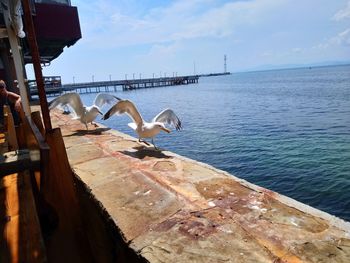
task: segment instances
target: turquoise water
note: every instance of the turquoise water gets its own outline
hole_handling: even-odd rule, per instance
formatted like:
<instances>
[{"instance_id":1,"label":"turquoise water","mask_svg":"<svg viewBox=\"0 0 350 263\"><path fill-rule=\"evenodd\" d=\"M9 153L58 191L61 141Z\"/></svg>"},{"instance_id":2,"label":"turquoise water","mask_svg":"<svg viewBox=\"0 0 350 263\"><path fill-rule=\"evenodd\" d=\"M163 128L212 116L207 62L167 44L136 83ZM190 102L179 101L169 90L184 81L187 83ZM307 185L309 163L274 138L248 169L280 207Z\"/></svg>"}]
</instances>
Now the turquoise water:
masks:
<instances>
[{"instance_id":1,"label":"turquoise water","mask_svg":"<svg viewBox=\"0 0 350 263\"><path fill-rule=\"evenodd\" d=\"M275 191L347 220L350 221L350 66L334 66L314 68L280 70L259 72L237 73L228 76L200 78L199 84L138 90L115 93L120 97L129 99L135 102L144 118L149 121L160 111L167 107L172 108L182 120L184 129L179 132L157 136L155 142L159 147L212 165L253 183ZM135 136L133 131L126 125L131 120L126 116L113 116L108 121L98 121L110 127ZM90 104L96 94L82 95L85 103Z\"/></svg>"}]
</instances>

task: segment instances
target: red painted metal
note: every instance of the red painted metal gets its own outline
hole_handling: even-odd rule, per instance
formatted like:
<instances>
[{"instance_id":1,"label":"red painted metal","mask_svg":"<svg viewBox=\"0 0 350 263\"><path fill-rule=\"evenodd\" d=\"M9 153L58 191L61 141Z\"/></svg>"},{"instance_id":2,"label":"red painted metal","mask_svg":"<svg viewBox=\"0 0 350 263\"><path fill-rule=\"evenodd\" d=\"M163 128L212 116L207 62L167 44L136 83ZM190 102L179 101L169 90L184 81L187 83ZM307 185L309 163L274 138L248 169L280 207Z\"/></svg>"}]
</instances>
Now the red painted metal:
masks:
<instances>
[{"instance_id":1,"label":"red painted metal","mask_svg":"<svg viewBox=\"0 0 350 263\"><path fill-rule=\"evenodd\" d=\"M36 14L33 18L36 34L37 40L45 39L66 40L68 46L74 44L77 40L81 38L81 33L79 20L77 8L72 6L60 5L48 4L36 3L35 6Z\"/></svg>"},{"instance_id":2,"label":"red painted metal","mask_svg":"<svg viewBox=\"0 0 350 263\"><path fill-rule=\"evenodd\" d=\"M42 3L34 3L35 11L32 17L34 26L36 33L37 44L38 46L41 59L41 62L50 62L61 54L64 48L75 44L81 37L81 33L77 7L63 5ZM23 48L23 52L25 63L32 63L30 52L26 42Z\"/></svg>"}]
</instances>

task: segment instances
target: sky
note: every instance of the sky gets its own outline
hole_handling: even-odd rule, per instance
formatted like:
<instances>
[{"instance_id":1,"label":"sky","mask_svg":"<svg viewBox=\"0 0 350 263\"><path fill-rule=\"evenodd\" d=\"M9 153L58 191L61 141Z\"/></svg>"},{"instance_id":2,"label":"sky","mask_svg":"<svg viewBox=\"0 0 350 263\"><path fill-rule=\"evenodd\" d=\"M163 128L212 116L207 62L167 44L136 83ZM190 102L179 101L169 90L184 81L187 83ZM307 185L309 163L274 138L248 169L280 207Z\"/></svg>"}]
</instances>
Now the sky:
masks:
<instances>
[{"instance_id":1,"label":"sky","mask_svg":"<svg viewBox=\"0 0 350 263\"><path fill-rule=\"evenodd\" d=\"M71 0L72 5L78 8L82 37L76 44L68 48L48 66L43 68L43 76L60 75L63 83L98 81L139 78L180 75L202 74L224 71L224 54L227 58L227 71L238 72L272 68L281 68L293 65L308 65L322 63L350 62L350 0L247 0L235 1L213 0L177 0L173 1L161 0ZM26 65L28 78L33 79L32 65Z\"/></svg>"}]
</instances>

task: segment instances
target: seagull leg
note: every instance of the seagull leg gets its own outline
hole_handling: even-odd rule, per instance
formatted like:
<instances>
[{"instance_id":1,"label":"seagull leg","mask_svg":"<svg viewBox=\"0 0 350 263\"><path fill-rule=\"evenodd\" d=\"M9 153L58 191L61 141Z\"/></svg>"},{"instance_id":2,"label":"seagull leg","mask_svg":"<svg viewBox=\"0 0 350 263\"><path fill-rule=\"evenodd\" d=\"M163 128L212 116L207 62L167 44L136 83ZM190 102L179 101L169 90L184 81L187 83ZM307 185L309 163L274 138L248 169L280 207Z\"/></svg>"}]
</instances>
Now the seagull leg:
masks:
<instances>
[{"instance_id":1,"label":"seagull leg","mask_svg":"<svg viewBox=\"0 0 350 263\"><path fill-rule=\"evenodd\" d=\"M159 150L154 143L153 136L152 138L151 141L152 139L152 143L153 145L155 150Z\"/></svg>"},{"instance_id":2,"label":"seagull leg","mask_svg":"<svg viewBox=\"0 0 350 263\"><path fill-rule=\"evenodd\" d=\"M88 130L88 126L86 122L84 123L86 127L86 130Z\"/></svg>"},{"instance_id":3,"label":"seagull leg","mask_svg":"<svg viewBox=\"0 0 350 263\"><path fill-rule=\"evenodd\" d=\"M139 137L139 142L143 142L144 143L148 146L150 146L150 145L147 141L143 140L142 141Z\"/></svg>"}]
</instances>

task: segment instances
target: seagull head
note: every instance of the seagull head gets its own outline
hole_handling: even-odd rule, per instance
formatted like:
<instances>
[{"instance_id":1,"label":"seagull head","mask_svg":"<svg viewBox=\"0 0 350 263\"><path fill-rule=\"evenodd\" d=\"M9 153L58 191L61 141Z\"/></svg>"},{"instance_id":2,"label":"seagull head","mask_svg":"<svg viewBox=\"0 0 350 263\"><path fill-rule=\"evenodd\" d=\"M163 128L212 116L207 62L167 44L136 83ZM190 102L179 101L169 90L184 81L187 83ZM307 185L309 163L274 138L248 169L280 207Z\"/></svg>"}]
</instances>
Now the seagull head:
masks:
<instances>
[{"instance_id":1,"label":"seagull head","mask_svg":"<svg viewBox=\"0 0 350 263\"><path fill-rule=\"evenodd\" d=\"M164 131L165 132L170 133L171 131L170 130L166 128L164 124L160 122L155 122L155 126L159 129Z\"/></svg>"},{"instance_id":2,"label":"seagull head","mask_svg":"<svg viewBox=\"0 0 350 263\"><path fill-rule=\"evenodd\" d=\"M93 105L93 106L90 107L89 112L93 112L97 114L103 115L103 114L100 110L98 106Z\"/></svg>"}]
</instances>

